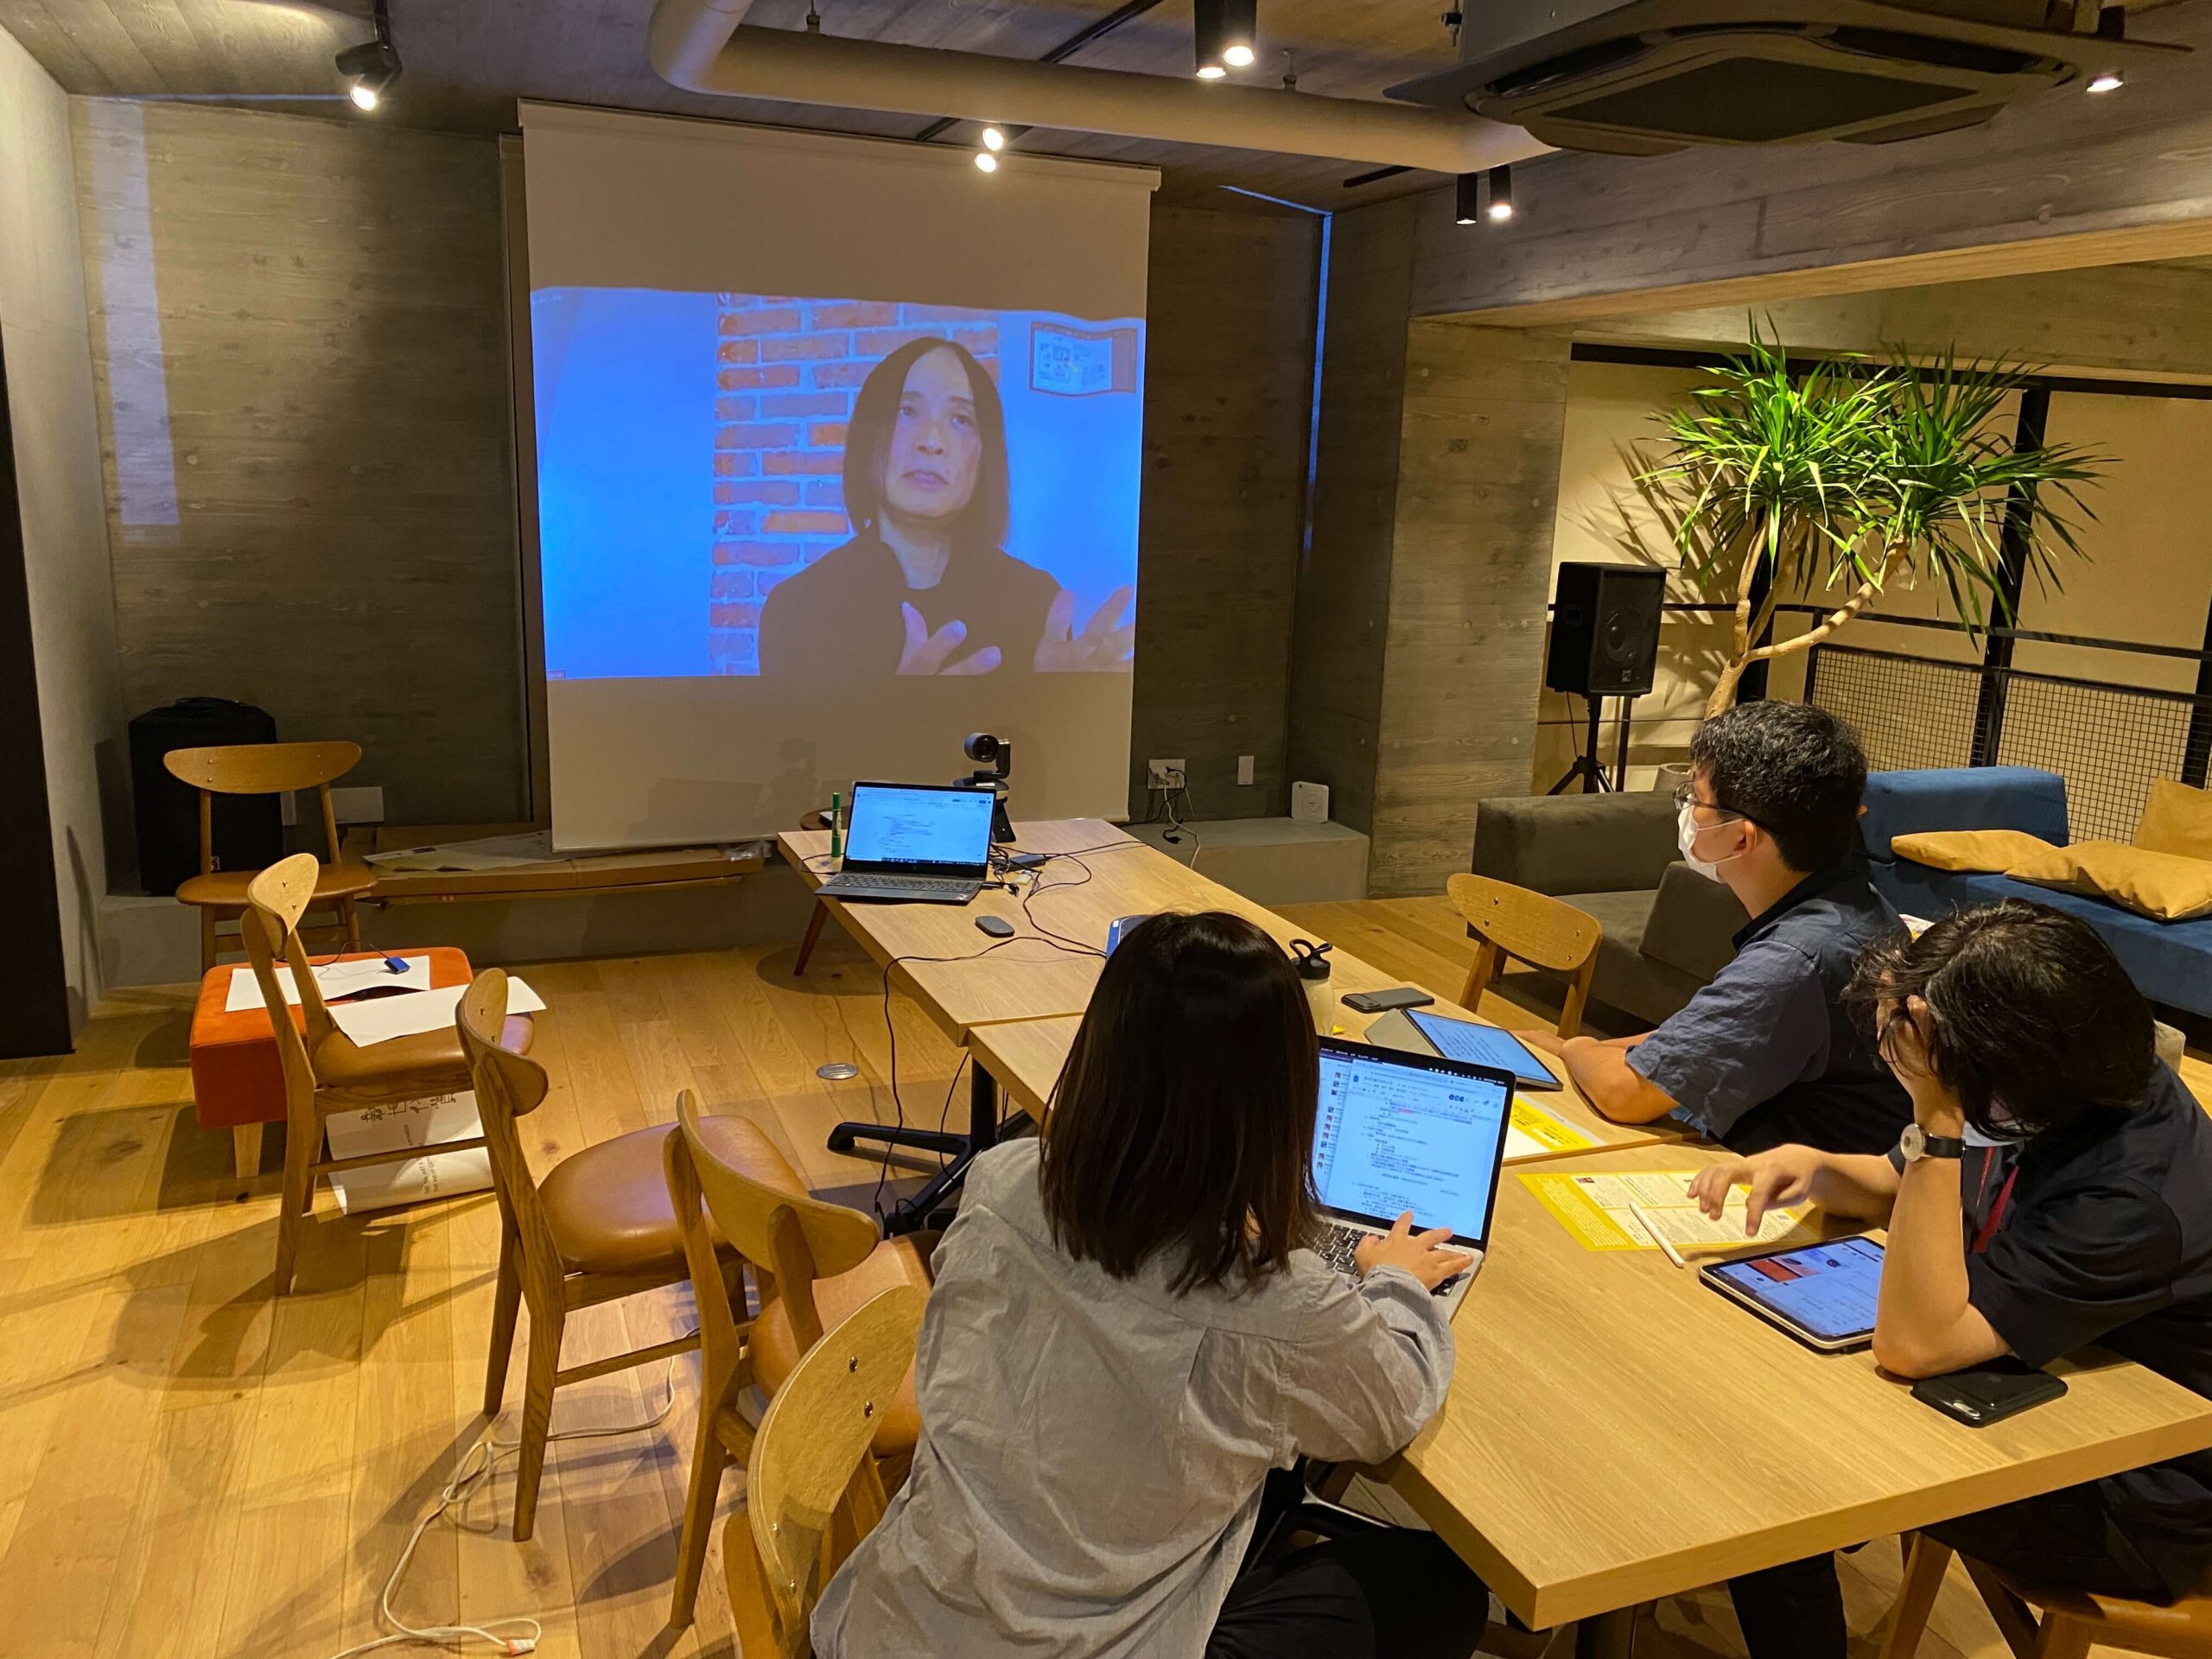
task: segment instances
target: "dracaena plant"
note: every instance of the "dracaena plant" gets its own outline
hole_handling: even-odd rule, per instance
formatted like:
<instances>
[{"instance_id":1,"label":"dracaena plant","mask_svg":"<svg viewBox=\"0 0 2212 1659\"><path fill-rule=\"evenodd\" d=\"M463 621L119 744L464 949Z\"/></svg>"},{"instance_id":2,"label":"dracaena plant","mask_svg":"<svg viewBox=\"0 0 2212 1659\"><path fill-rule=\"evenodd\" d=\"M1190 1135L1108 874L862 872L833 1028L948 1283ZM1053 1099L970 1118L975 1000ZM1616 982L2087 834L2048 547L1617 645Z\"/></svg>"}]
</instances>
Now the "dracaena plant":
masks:
<instances>
[{"instance_id":1,"label":"dracaena plant","mask_svg":"<svg viewBox=\"0 0 2212 1659\"><path fill-rule=\"evenodd\" d=\"M1999 416L2004 400L2033 377L2019 365L1960 364L1953 354L1916 368L1899 355L1883 366L1852 358L1793 369L1783 344L1752 327L1748 346L1724 361L1684 405L1659 416L1669 439L1660 463L1638 475L1638 486L1671 499L1673 538L1683 569L1702 585L1734 593L1733 653L1721 671L1707 712L1729 708L1750 664L1808 649L1835 634L1893 582L1936 582L1969 631L2011 620L2003 579L2008 508L2018 505L2013 528L2024 573L2056 588L2061 556L2081 558L2077 521L2092 517L2077 491L2099 479L2108 461L2069 443L2021 448ZM1766 645L1757 645L1783 596L1802 590L1843 595L1808 632ZM1770 578L1764 603L1752 602L1762 571Z\"/></svg>"}]
</instances>

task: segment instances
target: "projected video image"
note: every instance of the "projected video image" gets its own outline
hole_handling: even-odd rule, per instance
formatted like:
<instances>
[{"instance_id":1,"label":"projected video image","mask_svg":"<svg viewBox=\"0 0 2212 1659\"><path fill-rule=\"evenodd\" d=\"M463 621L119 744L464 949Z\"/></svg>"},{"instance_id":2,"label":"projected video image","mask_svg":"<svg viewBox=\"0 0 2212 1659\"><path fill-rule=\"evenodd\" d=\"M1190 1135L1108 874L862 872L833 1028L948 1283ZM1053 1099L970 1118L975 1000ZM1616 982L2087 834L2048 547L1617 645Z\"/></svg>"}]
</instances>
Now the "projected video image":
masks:
<instances>
[{"instance_id":1,"label":"projected video image","mask_svg":"<svg viewBox=\"0 0 2212 1659\"><path fill-rule=\"evenodd\" d=\"M1128 671L1132 661L1142 390L1142 321L862 300L556 287L532 294L544 632L549 677L557 680L748 676L799 684L912 677Z\"/></svg>"}]
</instances>

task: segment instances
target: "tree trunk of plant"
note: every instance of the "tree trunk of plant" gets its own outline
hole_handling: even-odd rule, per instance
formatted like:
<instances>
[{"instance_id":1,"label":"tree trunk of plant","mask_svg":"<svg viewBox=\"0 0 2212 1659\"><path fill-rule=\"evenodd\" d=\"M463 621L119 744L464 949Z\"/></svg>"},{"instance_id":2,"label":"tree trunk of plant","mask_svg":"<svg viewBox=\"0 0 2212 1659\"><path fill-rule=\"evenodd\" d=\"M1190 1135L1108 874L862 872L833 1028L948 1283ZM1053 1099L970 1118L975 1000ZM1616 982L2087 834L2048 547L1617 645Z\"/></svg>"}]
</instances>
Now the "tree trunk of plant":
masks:
<instances>
[{"instance_id":1,"label":"tree trunk of plant","mask_svg":"<svg viewBox=\"0 0 2212 1659\"><path fill-rule=\"evenodd\" d=\"M1846 602L1806 633L1772 646L1751 647L1748 575L1744 582L1737 613L1736 654L1719 676L1705 715L1709 719L1733 706L1740 680L1752 662L1770 660L1809 649L1827 640L1863 610L1902 563L1907 550L1901 545L1887 548L1878 576L1861 584ZM1747 559L1746 571L1753 568Z\"/></svg>"},{"instance_id":2,"label":"tree trunk of plant","mask_svg":"<svg viewBox=\"0 0 2212 1659\"><path fill-rule=\"evenodd\" d=\"M1706 713L1708 719L1733 706L1740 682L1752 658L1751 596L1766 545L1767 527L1764 523L1754 527L1745 544L1733 618L1734 651L1731 660L1724 668L1708 702Z\"/></svg>"}]
</instances>

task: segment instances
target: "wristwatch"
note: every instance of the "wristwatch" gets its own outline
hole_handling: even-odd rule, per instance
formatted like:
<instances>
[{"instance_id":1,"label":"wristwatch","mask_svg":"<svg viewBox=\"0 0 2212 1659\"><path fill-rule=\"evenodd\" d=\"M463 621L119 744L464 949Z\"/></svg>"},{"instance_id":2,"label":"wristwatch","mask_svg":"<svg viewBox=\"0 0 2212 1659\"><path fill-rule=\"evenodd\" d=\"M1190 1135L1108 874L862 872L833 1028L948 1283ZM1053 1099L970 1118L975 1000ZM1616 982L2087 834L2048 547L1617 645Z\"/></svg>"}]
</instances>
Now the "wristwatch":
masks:
<instances>
[{"instance_id":1,"label":"wristwatch","mask_svg":"<svg viewBox=\"0 0 2212 1659\"><path fill-rule=\"evenodd\" d=\"M1961 1138L1930 1135L1916 1122L1905 1125L1897 1145L1904 1163L1910 1165L1926 1158L1962 1159L1966 1142Z\"/></svg>"}]
</instances>

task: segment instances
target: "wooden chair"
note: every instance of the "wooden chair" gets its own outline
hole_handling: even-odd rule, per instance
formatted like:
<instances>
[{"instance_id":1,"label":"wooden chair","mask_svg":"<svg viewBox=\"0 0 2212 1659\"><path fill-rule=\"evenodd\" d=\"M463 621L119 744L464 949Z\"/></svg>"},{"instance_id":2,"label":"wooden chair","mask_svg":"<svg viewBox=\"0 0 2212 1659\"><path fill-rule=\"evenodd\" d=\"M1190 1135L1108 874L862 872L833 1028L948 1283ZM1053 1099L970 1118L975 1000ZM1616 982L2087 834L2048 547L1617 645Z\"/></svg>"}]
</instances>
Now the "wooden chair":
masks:
<instances>
[{"instance_id":1,"label":"wooden chair","mask_svg":"<svg viewBox=\"0 0 2212 1659\"><path fill-rule=\"evenodd\" d=\"M2083 1659L2095 1648L2176 1659L2212 1659L2212 1593L2198 1593L2170 1606L2037 1586L1969 1559L1967 1569L2012 1652L2020 1659ZM1910 1659L1918 1647L1954 1551L1922 1533L1909 1538L1905 1571L1883 1659Z\"/></svg>"},{"instance_id":2,"label":"wooden chair","mask_svg":"<svg viewBox=\"0 0 2212 1659\"><path fill-rule=\"evenodd\" d=\"M884 1240L874 1217L809 1196L799 1177L763 1134L742 1118L702 1117L688 1090L677 1098L678 1130L665 1144L667 1186L690 1259L701 1323L702 1374L697 1433L683 1517L671 1622L677 1628L690 1622L722 1477L731 1462L748 1467L756 1437L737 1408L744 1391L756 1385L774 1397L821 1340L824 1331L885 1290L902 1287L926 1294L930 1281L912 1237ZM898 1387L877 1391L872 1442L876 1458L900 1473L918 1438L918 1416L910 1374ZM717 1305L708 1249L711 1226L733 1244L757 1280L760 1304L747 1342L741 1344L742 1294Z\"/></svg>"},{"instance_id":3,"label":"wooden chair","mask_svg":"<svg viewBox=\"0 0 2212 1659\"><path fill-rule=\"evenodd\" d=\"M518 1308L526 1302L531 1319L512 1532L516 1542L531 1537L555 1393L560 1387L682 1354L701 1346L695 1333L566 1369L559 1364L566 1318L579 1309L682 1282L690 1270L663 1173L663 1147L676 1137L668 1125L634 1131L578 1150L537 1180L524 1152L516 1123L542 1103L549 1086L544 1069L505 1042L507 976L491 969L479 974L461 998L456 1031L467 1060L493 1169L502 1230L483 1408L488 1418L501 1411ZM719 1306L728 1318L731 1289L741 1286L739 1261L727 1243L703 1240L701 1272L710 1287L719 1276L726 1287Z\"/></svg>"},{"instance_id":4,"label":"wooden chair","mask_svg":"<svg viewBox=\"0 0 2212 1659\"><path fill-rule=\"evenodd\" d=\"M246 889L256 871L217 871L213 848L213 797L217 794L261 795L313 788L317 791L329 862L318 868L309 909L332 912L335 921L308 931L337 935L346 950L362 949L355 901L374 887L375 873L364 864L342 861L328 785L359 764L362 751L349 741L238 745L174 750L163 757L170 773L199 791L200 874L180 884L175 897L200 911L202 975L215 966L219 954L219 922L241 917L246 907Z\"/></svg>"},{"instance_id":5,"label":"wooden chair","mask_svg":"<svg viewBox=\"0 0 2212 1659\"><path fill-rule=\"evenodd\" d=\"M312 899L319 866L310 854L287 857L251 878L240 924L248 958L271 1018L285 1090L286 1147L274 1288L280 1297L290 1289L302 1228L311 1208L316 1176L421 1157L426 1149L412 1147L339 1159L322 1158L326 1118L334 1114L468 1089L470 1070L455 1032L424 1033L361 1048L336 1027L321 997L296 925ZM291 1018L276 969L281 957L298 992L305 1030ZM531 1026L524 1019L509 1021L501 1040L518 1049L528 1047ZM480 1136L442 1144L429 1150L463 1150L486 1144Z\"/></svg>"},{"instance_id":6,"label":"wooden chair","mask_svg":"<svg viewBox=\"0 0 2212 1659\"><path fill-rule=\"evenodd\" d=\"M794 963L794 976L803 976L829 914L827 906L821 899L816 899ZM831 828L830 814L825 810L817 810L804 814L798 827L803 831L823 831Z\"/></svg>"},{"instance_id":7,"label":"wooden chair","mask_svg":"<svg viewBox=\"0 0 2212 1659\"><path fill-rule=\"evenodd\" d=\"M1567 991L1555 1029L1562 1038L1578 1035L1594 973L1602 927L1595 918L1557 899L1491 878L1459 873L1447 881L1447 895L1478 939L1478 950L1459 1002L1470 1010L1478 1010L1480 996L1497 975L1503 958L1510 957L1567 978Z\"/></svg>"},{"instance_id":8,"label":"wooden chair","mask_svg":"<svg viewBox=\"0 0 2212 1659\"><path fill-rule=\"evenodd\" d=\"M801 1360L770 1404L754 1443L743 1525L734 1519L725 1535L725 1567L736 1630L744 1659L803 1659L812 1653L808 1623L825 1584L883 1515L887 1495L868 1447L902 1374L911 1370L925 1306L925 1296L910 1287L894 1287L875 1294L836 1325Z\"/></svg>"}]
</instances>

